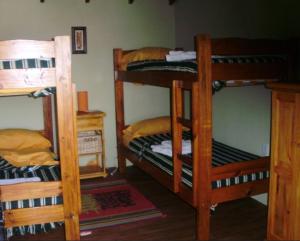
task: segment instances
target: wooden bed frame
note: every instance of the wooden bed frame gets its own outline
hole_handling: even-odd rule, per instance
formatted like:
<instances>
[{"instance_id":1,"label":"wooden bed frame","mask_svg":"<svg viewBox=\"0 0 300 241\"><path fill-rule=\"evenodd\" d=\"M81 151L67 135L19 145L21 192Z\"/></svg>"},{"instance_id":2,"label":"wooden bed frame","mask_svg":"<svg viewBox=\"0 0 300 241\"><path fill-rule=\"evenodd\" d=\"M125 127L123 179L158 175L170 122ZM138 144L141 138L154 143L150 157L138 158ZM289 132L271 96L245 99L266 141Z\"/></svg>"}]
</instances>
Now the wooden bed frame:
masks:
<instances>
[{"instance_id":1,"label":"wooden bed frame","mask_svg":"<svg viewBox=\"0 0 300 241\"><path fill-rule=\"evenodd\" d=\"M279 79L293 79L294 71L294 45L290 41L268 40L230 39L212 39L206 35L198 35L195 39L195 43L197 54L198 70L197 74L183 72L159 71L121 71L121 64L122 56L129 52L121 49L114 49L115 93L116 119L118 158L118 164L120 172L125 172L126 164L125 160L128 159L185 200L197 209L196 239L207 240L210 236L210 206L214 204L267 192L268 188L268 180L260 180L216 189L212 189L211 185L212 181L261 171L269 169L269 158L265 157L258 160L224 165L220 167L212 168L212 80L253 80L251 84L256 84L255 80L260 79L270 80ZM125 128L124 109L124 82L139 83L170 88L172 99L171 103L173 147L173 177L148 162L142 160L123 144L122 132ZM250 55L252 54L287 54L287 61L283 63L253 64L211 64L211 55ZM193 159L189 160L180 153L183 126L191 127L192 131L192 141ZM193 188L187 188L181 181L182 162L187 162L193 166ZM191 96L191 107L192 115L191 120L184 119L183 90L190 90Z\"/></svg>"},{"instance_id":2,"label":"wooden bed frame","mask_svg":"<svg viewBox=\"0 0 300 241\"><path fill-rule=\"evenodd\" d=\"M71 81L71 65L70 40L68 36L58 36L52 41L19 40L3 41L0 42L0 59L7 59L12 60L16 59L45 58L55 58L56 68L18 69L0 70L0 95L8 96L25 94L46 87L56 87L58 145L60 153L61 181L30 183L26 183L0 186L0 197L1 201L8 201L56 196L63 196L63 204L58 205L30 208L15 209L4 211L4 228L43 223L55 222L59 222L63 221L65 225L65 234L66 240L80 240L79 219L79 214L81 207L80 192L79 171L77 157L77 148L75 135L76 131L73 92L73 87ZM43 99L44 113L44 123L45 127L44 134L53 144L53 137L51 107L51 101L49 97Z\"/></svg>"}]
</instances>

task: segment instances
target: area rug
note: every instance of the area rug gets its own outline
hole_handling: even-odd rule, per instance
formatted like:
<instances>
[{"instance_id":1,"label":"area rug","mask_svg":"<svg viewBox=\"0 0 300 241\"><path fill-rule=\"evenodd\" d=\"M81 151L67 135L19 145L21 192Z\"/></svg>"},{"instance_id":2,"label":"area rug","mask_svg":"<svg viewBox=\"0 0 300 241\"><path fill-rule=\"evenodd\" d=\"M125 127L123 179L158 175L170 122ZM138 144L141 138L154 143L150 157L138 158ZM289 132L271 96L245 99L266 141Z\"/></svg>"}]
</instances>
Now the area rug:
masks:
<instances>
[{"instance_id":1,"label":"area rug","mask_svg":"<svg viewBox=\"0 0 300 241\"><path fill-rule=\"evenodd\" d=\"M80 230L87 230L104 227L150 219L154 218L163 217L163 214L147 199L135 188L122 179L123 180L118 180L106 182L94 183L85 184L81 186L82 208L82 213L80 216Z\"/></svg>"}]
</instances>

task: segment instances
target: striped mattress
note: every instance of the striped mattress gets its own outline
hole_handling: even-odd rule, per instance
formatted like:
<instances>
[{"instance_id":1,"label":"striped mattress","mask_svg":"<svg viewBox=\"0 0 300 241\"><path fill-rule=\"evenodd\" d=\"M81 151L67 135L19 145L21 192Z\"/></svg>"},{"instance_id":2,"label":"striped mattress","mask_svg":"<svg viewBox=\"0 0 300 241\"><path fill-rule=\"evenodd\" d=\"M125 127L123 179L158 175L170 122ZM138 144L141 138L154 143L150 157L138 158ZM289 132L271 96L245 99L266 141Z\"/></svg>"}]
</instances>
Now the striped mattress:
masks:
<instances>
[{"instance_id":1,"label":"striped mattress","mask_svg":"<svg viewBox=\"0 0 300 241\"><path fill-rule=\"evenodd\" d=\"M60 180L60 170L59 166L55 165L51 166L36 166L16 167L10 164L4 159L0 157L0 179L12 179L16 178L39 177L43 181L55 181ZM47 197L45 198L33 199L17 201L3 202L0 203L0 211L18 208L22 208L37 207L49 205L54 205L63 203L62 197ZM53 222L49 223L32 225L16 227L4 229L4 237L8 238L14 235L37 234L35 233L46 232L63 225L63 223L59 222ZM3 222L2 217L0 217L0 223Z\"/></svg>"},{"instance_id":2,"label":"striped mattress","mask_svg":"<svg viewBox=\"0 0 300 241\"><path fill-rule=\"evenodd\" d=\"M150 163L159 168L170 175L173 175L173 166L172 157L167 156L159 153L153 152L151 149L151 145L159 145L162 141L171 139L170 133L165 133L163 134L159 134L148 136L136 138L131 141L128 146L129 149L137 154L141 160L149 161ZM227 164L246 161L250 160L254 160L260 158L259 156L243 151L233 147L229 146L217 141L213 140L213 154L212 167L219 167ZM255 173L244 175L218 180L212 182L212 189L220 188L233 185L254 181L266 179L270 176L268 171L263 171ZM188 186L192 188L192 167L185 163L183 163L182 176L182 182ZM187 140L191 138L191 133L184 131L183 134L183 139ZM191 154L188 155L191 157Z\"/></svg>"}]
</instances>

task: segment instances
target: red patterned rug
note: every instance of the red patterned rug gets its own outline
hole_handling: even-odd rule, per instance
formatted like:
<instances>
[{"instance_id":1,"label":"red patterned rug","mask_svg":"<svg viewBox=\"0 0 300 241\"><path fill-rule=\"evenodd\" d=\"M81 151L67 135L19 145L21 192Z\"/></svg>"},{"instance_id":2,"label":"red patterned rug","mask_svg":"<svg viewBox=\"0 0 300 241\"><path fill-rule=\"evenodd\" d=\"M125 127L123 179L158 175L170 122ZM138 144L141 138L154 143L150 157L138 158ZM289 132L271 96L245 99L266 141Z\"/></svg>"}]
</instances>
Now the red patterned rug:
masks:
<instances>
[{"instance_id":1,"label":"red patterned rug","mask_svg":"<svg viewBox=\"0 0 300 241\"><path fill-rule=\"evenodd\" d=\"M158 209L137 190L124 180L113 181L100 183L85 184L81 186L82 206L82 213L80 216L80 230L87 230L104 227L150 219L153 218L162 217L163 215Z\"/></svg>"}]
</instances>

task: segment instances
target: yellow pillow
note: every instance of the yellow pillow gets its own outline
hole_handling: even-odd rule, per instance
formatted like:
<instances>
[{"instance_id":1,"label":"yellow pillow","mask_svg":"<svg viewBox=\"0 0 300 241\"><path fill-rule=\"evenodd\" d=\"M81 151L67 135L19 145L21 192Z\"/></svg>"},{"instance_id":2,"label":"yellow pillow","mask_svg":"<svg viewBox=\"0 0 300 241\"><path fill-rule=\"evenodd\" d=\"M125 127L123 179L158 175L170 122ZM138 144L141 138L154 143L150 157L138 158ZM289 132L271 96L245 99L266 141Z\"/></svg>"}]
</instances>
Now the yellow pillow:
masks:
<instances>
[{"instance_id":1,"label":"yellow pillow","mask_svg":"<svg viewBox=\"0 0 300 241\"><path fill-rule=\"evenodd\" d=\"M171 130L171 124L170 117L166 116L162 116L164 117L160 117L149 119L143 120L135 123L129 126L124 130L123 131L124 136L123 137L123 141L126 146L132 139L139 137L161 133L168 132L172 131Z\"/></svg>"},{"instance_id":2,"label":"yellow pillow","mask_svg":"<svg viewBox=\"0 0 300 241\"><path fill-rule=\"evenodd\" d=\"M0 155L11 164L18 167L26 166L39 165L57 165L59 162L54 160L55 154L49 151L41 150L32 150L14 151L0 150Z\"/></svg>"},{"instance_id":3,"label":"yellow pillow","mask_svg":"<svg viewBox=\"0 0 300 241\"><path fill-rule=\"evenodd\" d=\"M31 130L23 129L3 129L1 130L0 131L0 149L11 150L17 151L27 149L49 149L51 146L51 142L43 136L40 132Z\"/></svg>"},{"instance_id":4,"label":"yellow pillow","mask_svg":"<svg viewBox=\"0 0 300 241\"><path fill-rule=\"evenodd\" d=\"M127 66L128 63L136 61L149 60L161 60L165 59L165 56L169 53L170 49L166 48L156 47L146 47L131 52L123 56L121 62L121 70L126 70Z\"/></svg>"}]
</instances>

